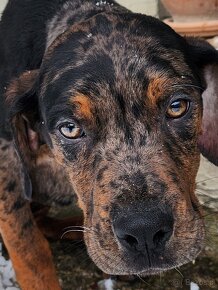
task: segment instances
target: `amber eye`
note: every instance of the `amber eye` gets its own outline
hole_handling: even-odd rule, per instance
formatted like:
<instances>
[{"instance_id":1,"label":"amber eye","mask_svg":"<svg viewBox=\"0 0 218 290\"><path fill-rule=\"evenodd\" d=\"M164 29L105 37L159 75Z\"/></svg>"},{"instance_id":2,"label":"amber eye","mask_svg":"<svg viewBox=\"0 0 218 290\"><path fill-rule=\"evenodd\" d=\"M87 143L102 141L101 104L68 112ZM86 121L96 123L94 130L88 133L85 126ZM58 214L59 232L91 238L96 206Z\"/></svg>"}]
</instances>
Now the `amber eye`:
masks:
<instances>
[{"instance_id":1,"label":"amber eye","mask_svg":"<svg viewBox=\"0 0 218 290\"><path fill-rule=\"evenodd\" d=\"M171 118L177 118L182 117L188 110L189 106L189 102L188 100L180 99L182 100L177 100L171 103L167 110L167 116Z\"/></svg>"},{"instance_id":2,"label":"amber eye","mask_svg":"<svg viewBox=\"0 0 218 290\"><path fill-rule=\"evenodd\" d=\"M72 123L66 123L64 124L60 126L59 125L59 130L62 135L66 138L71 139L75 139L83 137L85 134L83 130L79 127Z\"/></svg>"}]
</instances>

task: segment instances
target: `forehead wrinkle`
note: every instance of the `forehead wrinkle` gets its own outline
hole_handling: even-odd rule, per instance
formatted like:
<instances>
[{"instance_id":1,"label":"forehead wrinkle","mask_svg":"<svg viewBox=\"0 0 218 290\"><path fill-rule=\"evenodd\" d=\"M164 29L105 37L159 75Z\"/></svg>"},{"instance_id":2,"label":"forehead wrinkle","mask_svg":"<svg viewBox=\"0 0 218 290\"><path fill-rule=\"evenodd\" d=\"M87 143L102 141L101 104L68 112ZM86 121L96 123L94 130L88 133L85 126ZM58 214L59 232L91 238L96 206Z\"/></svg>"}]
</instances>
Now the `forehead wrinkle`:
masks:
<instances>
[{"instance_id":1,"label":"forehead wrinkle","mask_svg":"<svg viewBox=\"0 0 218 290\"><path fill-rule=\"evenodd\" d=\"M70 97L70 102L74 107L75 108L77 113L82 115L83 116L88 119L92 119L92 115L93 116L91 111L92 107L89 97L88 97L85 95L80 93L76 95Z\"/></svg>"}]
</instances>

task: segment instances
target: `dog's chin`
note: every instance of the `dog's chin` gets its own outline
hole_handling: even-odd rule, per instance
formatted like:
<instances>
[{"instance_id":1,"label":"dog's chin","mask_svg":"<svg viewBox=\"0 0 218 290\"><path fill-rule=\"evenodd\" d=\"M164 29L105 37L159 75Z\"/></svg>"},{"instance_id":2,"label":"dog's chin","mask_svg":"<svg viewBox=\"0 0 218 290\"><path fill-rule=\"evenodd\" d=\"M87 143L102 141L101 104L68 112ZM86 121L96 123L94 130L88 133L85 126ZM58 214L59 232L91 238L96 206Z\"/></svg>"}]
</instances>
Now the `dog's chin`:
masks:
<instances>
[{"instance_id":1,"label":"dog's chin","mask_svg":"<svg viewBox=\"0 0 218 290\"><path fill-rule=\"evenodd\" d=\"M197 241L198 242L194 244L185 252L182 244L176 246L172 244L161 254L156 254L149 258L145 255L132 256L128 253L117 249L117 252L106 249L101 248L96 240L96 237L89 237L89 239L85 239L89 255L93 261L97 266L100 269L105 273L111 275L138 275L143 276L159 274L163 272L183 265L194 260L200 253L204 246L204 235L202 232L202 239ZM179 250L176 250L177 247L179 246Z\"/></svg>"}]
</instances>

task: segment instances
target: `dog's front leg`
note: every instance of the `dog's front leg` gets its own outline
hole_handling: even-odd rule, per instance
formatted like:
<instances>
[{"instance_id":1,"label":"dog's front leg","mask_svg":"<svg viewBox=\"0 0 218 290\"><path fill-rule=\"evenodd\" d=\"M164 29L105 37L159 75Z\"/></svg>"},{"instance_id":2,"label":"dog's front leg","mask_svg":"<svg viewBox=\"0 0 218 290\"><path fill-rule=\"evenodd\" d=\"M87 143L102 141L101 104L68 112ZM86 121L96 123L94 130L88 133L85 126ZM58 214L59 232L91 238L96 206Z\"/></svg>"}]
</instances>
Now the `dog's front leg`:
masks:
<instances>
[{"instance_id":1,"label":"dog's front leg","mask_svg":"<svg viewBox=\"0 0 218 290\"><path fill-rule=\"evenodd\" d=\"M17 280L20 285L22 290L60 290L58 279L56 275L55 268L53 264L51 252L47 241L37 227L31 212L29 202L23 198L22 187L20 179L18 161L16 155L12 146L6 144L6 145L0 147L5 150L0 150L0 231L12 261L16 274Z\"/></svg>"}]
</instances>

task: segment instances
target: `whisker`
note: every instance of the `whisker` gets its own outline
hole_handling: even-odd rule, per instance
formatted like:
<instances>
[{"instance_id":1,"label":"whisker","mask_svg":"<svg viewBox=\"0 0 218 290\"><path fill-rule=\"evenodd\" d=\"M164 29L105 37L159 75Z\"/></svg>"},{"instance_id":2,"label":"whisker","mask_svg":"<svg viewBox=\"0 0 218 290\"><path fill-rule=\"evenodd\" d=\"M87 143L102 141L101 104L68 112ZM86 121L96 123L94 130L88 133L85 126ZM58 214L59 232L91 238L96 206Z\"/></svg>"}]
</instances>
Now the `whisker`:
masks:
<instances>
[{"instance_id":1,"label":"whisker","mask_svg":"<svg viewBox=\"0 0 218 290\"><path fill-rule=\"evenodd\" d=\"M142 282L148 286L151 286L151 284L147 282L138 274L135 275L142 281Z\"/></svg>"},{"instance_id":2,"label":"whisker","mask_svg":"<svg viewBox=\"0 0 218 290\"><path fill-rule=\"evenodd\" d=\"M177 267L174 267L175 270L179 273L182 278L184 278L184 276L181 272Z\"/></svg>"},{"instance_id":3,"label":"whisker","mask_svg":"<svg viewBox=\"0 0 218 290\"><path fill-rule=\"evenodd\" d=\"M82 226L67 226L69 227L65 227L64 230L74 228L81 228L87 230L92 230L94 229Z\"/></svg>"},{"instance_id":4,"label":"whisker","mask_svg":"<svg viewBox=\"0 0 218 290\"><path fill-rule=\"evenodd\" d=\"M67 233L72 232L83 232L83 233L87 231L83 230L79 230L73 229L75 230L71 229L73 230L68 230L66 231L62 234L60 239L62 239Z\"/></svg>"}]
</instances>

